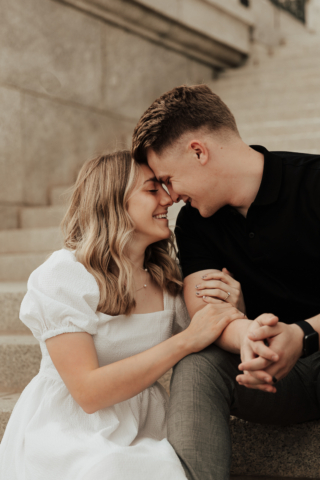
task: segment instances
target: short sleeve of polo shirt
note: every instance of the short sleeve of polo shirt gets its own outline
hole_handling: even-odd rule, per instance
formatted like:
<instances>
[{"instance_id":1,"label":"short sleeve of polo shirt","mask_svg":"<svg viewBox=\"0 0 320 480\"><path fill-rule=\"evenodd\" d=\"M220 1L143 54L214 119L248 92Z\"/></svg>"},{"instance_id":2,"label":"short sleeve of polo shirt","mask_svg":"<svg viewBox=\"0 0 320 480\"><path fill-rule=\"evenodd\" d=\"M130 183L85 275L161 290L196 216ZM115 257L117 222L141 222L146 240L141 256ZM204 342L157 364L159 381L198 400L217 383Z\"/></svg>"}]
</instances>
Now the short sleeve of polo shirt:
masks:
<instances>
[{"instance_id":1,"label":"short sleeve of polo shirt","mask_svg":"<svg viewBox=\"0 0 320 480\"><path fill-rule=\"evenodd\" d=\"M175 234L177 242L179 259L182 272L184 277L196 272L208 269L212 269L223 270L222 262L216 249L211 245L209 237L203 230L204 227L202 219L197 209L193 208L188 204L180 210L176 221Z\"/></svg>"}]
</instances>

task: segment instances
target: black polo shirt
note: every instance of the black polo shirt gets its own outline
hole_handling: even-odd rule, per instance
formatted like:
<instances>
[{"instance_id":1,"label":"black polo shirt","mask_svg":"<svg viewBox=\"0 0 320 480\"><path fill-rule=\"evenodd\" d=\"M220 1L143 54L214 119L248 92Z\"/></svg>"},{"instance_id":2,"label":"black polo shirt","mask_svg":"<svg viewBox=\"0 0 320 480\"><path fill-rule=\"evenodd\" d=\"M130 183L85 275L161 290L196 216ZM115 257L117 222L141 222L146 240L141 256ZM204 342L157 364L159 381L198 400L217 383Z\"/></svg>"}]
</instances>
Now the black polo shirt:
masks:
<instances>
[{"instance_id":1,"label":"black polo shirt","mask_svg":"<svg viewBox=\"0 0 320 480\"><path fill-rule=\"evenodd\" d=\"M178 216L175 232L177 240L180 261L184 277L200 270L228 268L241 283L247 310L247 317L253 319L263 313L272 313L278 316L282 322L288 323L312 317L320 313L320 155L316 155L286 152L269 152L262 146L251 146L256 150L264 154L264 169L260 189L245 218L234 208L227 205L208 218L203 218L195 208L188 204L182 208Z\"/></svg>"}]
</instances>

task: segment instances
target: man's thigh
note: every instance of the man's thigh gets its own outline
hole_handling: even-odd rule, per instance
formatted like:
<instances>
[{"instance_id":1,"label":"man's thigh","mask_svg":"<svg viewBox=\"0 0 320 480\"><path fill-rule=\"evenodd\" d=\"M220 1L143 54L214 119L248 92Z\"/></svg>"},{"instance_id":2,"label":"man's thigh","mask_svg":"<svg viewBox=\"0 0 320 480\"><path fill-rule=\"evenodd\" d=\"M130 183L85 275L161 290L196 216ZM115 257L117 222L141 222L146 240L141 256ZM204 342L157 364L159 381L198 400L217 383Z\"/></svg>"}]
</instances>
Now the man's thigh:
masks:
<instances>
[{"instance_id":1,"label":"man's thigh","mask_svg":"<svg viewBox=\"0 0 320 480\"><path fill-rule=\"evenodd\" d=\"M320 418L320 406L317 391L319 388L319 368L315 368L315 358L309 358L299 360L295 366L287 376L276 384L277 392L272 393L263 392L255 389L249 389L236 383L235 388L234 402L231 407L231 414L248 421L264 424L285 425L305 422ZM319 354L316 354L319 361L320 359Z\"/></svg>"},{"instance_id":2,"label":"man's thigh","mask_svg":"<svg viewBox=\"0 0 320 480\"><path fill-rule=\"evenodd\" d=\"M210 411L210 416L230 414L249 421L266 424L285 424L306 422L320 417L320 352L298 362L289 374L277 384L277 390L275 394L247 388L238 384L235 379L240 372L238 368L240 361L240 356L225 351L214 345L212 345L202 351L182 360L175 368L171 386L172 394L171 402L176 403L176 399L185 409L179 413L184 417L193 417L193 423L205 423Z\"/></svg>"}]
</instances>

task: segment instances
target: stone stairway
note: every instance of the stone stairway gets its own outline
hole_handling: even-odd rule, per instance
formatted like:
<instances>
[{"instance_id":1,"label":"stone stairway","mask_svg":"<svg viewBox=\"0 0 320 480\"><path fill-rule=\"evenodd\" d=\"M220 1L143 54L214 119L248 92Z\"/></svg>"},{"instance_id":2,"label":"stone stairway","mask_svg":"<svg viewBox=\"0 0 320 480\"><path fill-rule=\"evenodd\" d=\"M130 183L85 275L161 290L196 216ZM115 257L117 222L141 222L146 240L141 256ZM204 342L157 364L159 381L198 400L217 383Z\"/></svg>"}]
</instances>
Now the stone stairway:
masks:
<instances>
[{"instance_id":1,"label":"stone stairway","mask_svg":"<svg viewBox=\"0 0 320 480\"><path fill-rule=\"evenodd\" d=\"M252 56L244 67L225 71L217 80L212 82L210 86L227 104L235 116L241 136L246 143L263 145L270 150L293 151L311 153L319 153L320 145L320 34L305 33L286 38L285 44L275 48L263 48L259 46L254 47Z\"/></svg>"},{"instance_id":2,"label":"stone stairway","mask_svg":"<svg viewBox=\"0 0 320 480\"><path fill-rule=\"evenodd\" d=\"M27 281L30 273L42 263L55 250L61 248L62 240L59 225L65 210L61 194L65 187L58 187L51 190L50 201L51 205L46 207L30 207L22 208L20 214L20 229L0 230L0 441L13 408L22 390L38 372L41 358L41 354L38 342L33 336L29 330L19 319L19 311L21 302L27 290Z\"/></svg>"},{"instance_id":3,"label":"stone stairway","mask_svg":"<svg viewBox=\"0 0 320 480\"><path fill-rule=\"evenodd\" d=\"M244 67L224 72L210 86L227 104L235 115L243 139L250 144L262 144L270 150L287 150L314 153L320 153L320 61L320 36L305 34L289 38L286 44L272 50L255 46L250 60ZM62 240L59 225L65 210L63 193L67 187L58 187L51 190L49 206L23 208L20 217L20 228L16 230L0 230L0 441L11 413L20 393L38 371L41 354L38 343L19 319L20 303L26 291L26 282L31 272L44 261L52 251L61 248ZM320 463L318 459L320 446L320 423L316 422L288 427L260 426L232 418L230 422L234 448L232 474L246 476L320 478ZM181 205L174 205L169 212L170 224L172 228ZM162 383L168 388L170 372L162 378Z\"/></svg>"}]
</instances>

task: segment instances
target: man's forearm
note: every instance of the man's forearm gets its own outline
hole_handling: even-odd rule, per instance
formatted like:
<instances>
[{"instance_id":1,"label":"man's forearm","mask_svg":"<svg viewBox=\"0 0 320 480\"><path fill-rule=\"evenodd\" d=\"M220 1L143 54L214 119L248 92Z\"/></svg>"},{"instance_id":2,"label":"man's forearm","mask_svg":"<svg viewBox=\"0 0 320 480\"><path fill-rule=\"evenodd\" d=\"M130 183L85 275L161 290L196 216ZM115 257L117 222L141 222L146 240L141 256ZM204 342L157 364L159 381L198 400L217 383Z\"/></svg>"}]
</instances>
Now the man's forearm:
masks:
<instances>
[{"instance_id":1,"label":"man's forearm","mask_svg":"<svg viewBox=\"0 0 320 480\"><path fill-rule=\"evenodd\" d=\"M247 319L240 319L234 321L230 324L228 326L223 332L219 338L214 342L222 349L228 351L232 353L239 354L240 352L240 348L242 341L243 337L246 333L252 321Z\"/></svg>"}]
</instances>

